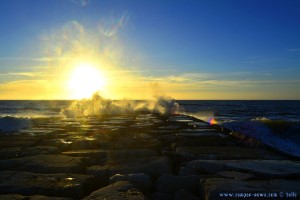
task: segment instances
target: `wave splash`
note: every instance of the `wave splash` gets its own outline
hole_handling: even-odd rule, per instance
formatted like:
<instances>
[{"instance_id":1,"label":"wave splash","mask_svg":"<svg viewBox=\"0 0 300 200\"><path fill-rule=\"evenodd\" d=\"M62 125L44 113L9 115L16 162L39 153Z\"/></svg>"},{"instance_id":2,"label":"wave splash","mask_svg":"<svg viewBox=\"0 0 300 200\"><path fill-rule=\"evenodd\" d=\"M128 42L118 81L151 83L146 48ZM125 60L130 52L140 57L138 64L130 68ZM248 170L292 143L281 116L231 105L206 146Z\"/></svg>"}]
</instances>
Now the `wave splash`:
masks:
<instances>
[{"instance_id":1,"label":"wave splash","mask_svg":"<svg viewBox=\"0 0 300 200\"><path fill-rule=\"evenodd\" d=\"M173 98L169 97L165 97L161 96L152 101L135 101L127 100L115 101L102 97L99 93L95 93L90 99L86 99L75 101L67 108L61 110L61 114L68 118L80 117L93 116L112 115L119 114L127 114L141 112L155 113L164 114L176 114L179 109L179 104Z\"/></svg>"},{"instance_id":2,"label":"wave splash","mask_svg":"<svg viewBox=\"0 0 300 200\"><path fill-rule=\"evenodd\" d=\"M221 125L233 131L236 131L247 136L257 139L266 145L270 146L283 152L293 156L300 157L300 137L299 133L300 129L300 122L294 122L279 120L271 120L264 118L261 119L253 119L249 121L239 121L221 123L223 124Z\"/></svg>"},{"instance_id":3,"label":"wave splash","mask_svg":"<svg viewBox=\"0 0 300 200\"><path fill-rule=\"evenodd\" d=\"M213 112L197 112L195 113L182 113L196 118L197 118L203 121L210 122L209 118L210 119L217 119L217 124L230 130L258 140L259 141L268 146L290 155L295 156L300 158L300 121L276 120L263 117L250 119L242 119L238 120L234 119L227 119L223 118L223 120L219 119Z\"/></svg>"}]
</instances>

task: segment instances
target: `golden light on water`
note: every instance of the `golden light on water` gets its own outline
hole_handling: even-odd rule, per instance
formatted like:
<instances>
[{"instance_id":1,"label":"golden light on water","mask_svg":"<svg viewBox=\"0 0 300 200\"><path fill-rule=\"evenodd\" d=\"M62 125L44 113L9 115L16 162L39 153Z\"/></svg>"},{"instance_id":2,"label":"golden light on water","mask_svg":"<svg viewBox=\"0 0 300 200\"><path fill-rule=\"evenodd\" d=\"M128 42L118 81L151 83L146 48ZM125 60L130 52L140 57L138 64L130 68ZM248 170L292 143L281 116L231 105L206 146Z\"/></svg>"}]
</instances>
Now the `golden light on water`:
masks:
<instances>
[{"instance_id":1,"label":"golden light on water","mask_svg":"<svg viewBox=\"0 0 300 200\"><path fill-rule=\"evenodd\" d=\"M91 96L95 91L99 91L104 90L105 85L106 83L106 79L103 71L102 71L92 64L91 64L87 62L82 62L75 65L73 71L71 71L70 78L68 82L68 85L71 91L71 96L76 99L87 98Z\"/></svg>"}]
</instances>

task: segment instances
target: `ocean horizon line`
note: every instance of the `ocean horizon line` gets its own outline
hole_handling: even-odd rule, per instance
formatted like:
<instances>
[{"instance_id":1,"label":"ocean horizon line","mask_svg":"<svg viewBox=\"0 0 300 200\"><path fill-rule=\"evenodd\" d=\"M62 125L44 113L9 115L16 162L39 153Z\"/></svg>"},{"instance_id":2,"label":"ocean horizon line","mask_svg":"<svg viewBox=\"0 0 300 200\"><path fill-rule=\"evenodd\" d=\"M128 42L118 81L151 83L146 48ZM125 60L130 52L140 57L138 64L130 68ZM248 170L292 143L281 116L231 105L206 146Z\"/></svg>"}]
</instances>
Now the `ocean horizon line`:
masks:
<instances>
[{"instance_id":1,"label":"ocean horizon line","mask_svg":"<svg viewBox=\"0 0 300 200\"><path fill-rule=\"evenodd\" d=\"M182 99L170 98L178 101L300 101L300 99ZM83 98L81 99L0 99L0 101L79 101L85 99L91 99L89 98ZM130 101L152 101L156 99L129 99L125 98L121 99L111 99L107 98L110 100L115 101L129 100Z\"/></svg>"}]
</instances>

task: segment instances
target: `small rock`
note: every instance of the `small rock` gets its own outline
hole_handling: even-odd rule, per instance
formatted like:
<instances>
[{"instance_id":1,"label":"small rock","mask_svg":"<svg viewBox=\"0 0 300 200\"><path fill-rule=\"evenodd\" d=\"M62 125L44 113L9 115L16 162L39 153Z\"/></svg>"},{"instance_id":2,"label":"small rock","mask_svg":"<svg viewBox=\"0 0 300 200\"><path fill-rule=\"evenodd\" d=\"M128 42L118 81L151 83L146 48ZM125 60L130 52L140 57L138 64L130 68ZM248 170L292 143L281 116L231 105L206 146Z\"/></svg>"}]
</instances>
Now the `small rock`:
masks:
<instances>
[{"instance_id":1,"label":"small rock","mask_svg":"<svg viewBox=\"0 0 300 200\"><path fill-rule=\"evenodd\" d=\"M144 173L138 173L136 174L124 174L126 175L117 174L111 177L110 178L110 183L114 183L120 181L128 181L134 185L137 188L144 192L148 192L151 190L152 186L152 181L150 176Z\"/></svg>"},{"instance_id":2,"label":"small rock","mask_svg":"<svg viewBox=\"0 0 300 200\"><path fill-rule=\"evenodd\" d=\"M95 175L97 177L102 177L107 175L108 177L112 176L116 174L126 174L145 173L156 178L160 176L165 173L172 173L172 168L171 161L169 158L165 157L149 157L147 158L143 158L133 159L127 162L113 163L108 163L104 166L93 166L87 169L87 174Z\"/></svg>"},{"instance_id":3,"label":"small rock","mask_svg":"<svg viewBox=\"0 0 300 200\"><path fill-rule=\"evenodd\" d=\"M86 175L76 174L39 174L26 172L4 171L0 171L0 194L9 194L32 195L40 195L62 197L68 197L76 199L82 198L94 189L95 185L94 181L94 177Z\"/></svg>"},{"instance_id":4,"label":"small rock","mask_svg":"<svg viewBox=\"0 0 300 200\"><path fill-rule=\"evenodd\" d=\"M84 200L104 200L102 199L109 200L122 200L127 199L142 200L146 200L147 198L137 189L131 184L129 182L125 181L120 181L99 189L95 191L88 196L83 199Z\"/></svg>"}]
</instances>

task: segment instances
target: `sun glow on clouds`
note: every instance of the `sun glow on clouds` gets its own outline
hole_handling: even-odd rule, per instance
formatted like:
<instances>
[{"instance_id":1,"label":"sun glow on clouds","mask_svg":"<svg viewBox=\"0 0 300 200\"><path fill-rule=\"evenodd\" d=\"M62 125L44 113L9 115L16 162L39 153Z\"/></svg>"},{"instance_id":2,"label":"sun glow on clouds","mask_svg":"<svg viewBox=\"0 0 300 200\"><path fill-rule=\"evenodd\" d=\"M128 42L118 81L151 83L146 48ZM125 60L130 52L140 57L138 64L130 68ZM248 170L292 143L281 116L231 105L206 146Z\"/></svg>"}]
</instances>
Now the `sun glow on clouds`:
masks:
<instances>
[{"instance_id":1,"label":"sun glow on clouds","mask_svg":"<svg viewBox=\"0 0 300 200\"><path fill-rule=\"evenodd\" d=\"M119 29L124 29L125 23L130 19L126 12L125 14L115 17L114 20L101 20L99 25L93 28L88 28L76 21L72 21L67 23L62 27L47 32L42 38L44 42L44 51L50 59L47 69L48 74L60 74L60 76L51 80L52 83L60 81L62 84L60 90L67 91L61 99L78 99L90 97L95 91L100 91L102 95L110 98L116 88L119 87L119 83L116 84L114 76L116 71L120 71L120 63L127 57L122 49L123 46L118 34ZM112 21L110 25L107 21ZM102 21L106 21L104 25ZM122 77L122 79L126 79L126 77Z\"/></svg>"}]
</instances>

